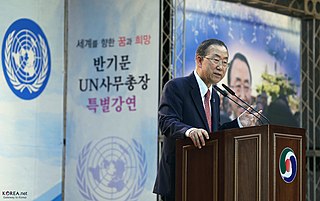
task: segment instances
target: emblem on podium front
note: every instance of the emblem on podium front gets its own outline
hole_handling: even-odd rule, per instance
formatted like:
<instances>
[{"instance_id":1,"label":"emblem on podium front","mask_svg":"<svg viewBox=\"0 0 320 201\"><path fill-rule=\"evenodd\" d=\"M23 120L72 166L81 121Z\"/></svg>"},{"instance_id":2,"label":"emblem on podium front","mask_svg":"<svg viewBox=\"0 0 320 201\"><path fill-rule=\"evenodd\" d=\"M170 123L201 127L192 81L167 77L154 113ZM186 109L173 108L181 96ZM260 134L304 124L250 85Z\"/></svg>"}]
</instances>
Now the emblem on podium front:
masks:
<instances>
[{"instance_id":1,"label":"emblem on podium front","mask_svg":"<svg viewBox=\"0 0 320 201\"><path fill-rule=\"evenodd\" d=\"M293 182L296 176L297 172L297 160L295 155L292 149L288 147L287 147L282 150L282 151L279 158L279 168L280 174L284 182L289 183Z\"/></svg>"}]
</instances>

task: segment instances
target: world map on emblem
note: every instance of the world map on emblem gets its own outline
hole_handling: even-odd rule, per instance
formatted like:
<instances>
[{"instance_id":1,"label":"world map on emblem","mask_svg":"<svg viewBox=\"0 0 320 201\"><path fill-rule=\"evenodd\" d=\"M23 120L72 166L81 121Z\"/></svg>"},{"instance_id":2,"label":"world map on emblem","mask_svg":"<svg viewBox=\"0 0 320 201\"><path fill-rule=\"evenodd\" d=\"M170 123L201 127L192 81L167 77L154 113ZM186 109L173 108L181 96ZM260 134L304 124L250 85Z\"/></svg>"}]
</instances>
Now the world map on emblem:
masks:
<instances>
[{"instance_id":1,"label":"world map on emblem","mask_svg":"<svg viewBox=\"0 0 320 201\"><path fill-rule=\"evenodd\" d=\"M279 168L280 174L284 182L289 183L293 182L296 176L297 172L297 160L295 155L292 149L288 147L287 147L282 150L282 151L279 158Z\"/></svg>"},{"instance_id":2,"label":"world map on emblem","mask_svg":"<svg viewBox=\"0 0 320 201\"><path fill-rule=\"evenodd\" d=\"M3 39L2 52L2 61L3 71L8 85L14 94L20 98L26 100L30 100L39 96L45 88L49 78L51 67L50 49L46 37L40 27L33 21L29 19L18 19L17 21L13 22L7 30Z\"/></svg>"},{"instance_id":3,"label":"world map on emblem","mask_svg":"<svg viewBox=\"0 0 320 201\"><path fill-rule=\"evenodd\" d=\"M136 200L143 190L146 179L147 163L146 165L145 153L140 144L134 140L131 144L118 137L108 137L101 140L94 145L90 142L83 148L78 158L77 175L77 181L81 195L85 198L91 200Z\"/></svg>"}]
</instances>

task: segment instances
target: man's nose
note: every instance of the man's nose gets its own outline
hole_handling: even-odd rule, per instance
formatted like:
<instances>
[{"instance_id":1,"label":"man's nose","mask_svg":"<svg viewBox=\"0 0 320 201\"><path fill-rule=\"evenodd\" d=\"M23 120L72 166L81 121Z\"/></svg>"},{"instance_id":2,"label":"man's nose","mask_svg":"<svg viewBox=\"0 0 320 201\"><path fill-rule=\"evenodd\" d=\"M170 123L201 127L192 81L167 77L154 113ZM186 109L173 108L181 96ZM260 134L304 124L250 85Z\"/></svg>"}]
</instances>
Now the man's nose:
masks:
<instances>
[{"instance_id":1,"label":"man's nose","mask_svg":"<svg viewBox=\"0 0 320 201\"><path fill-rule=\"evenodd\" d=\"M244 97L245 99L245 92L244 87L240 87L238 90L238 96L243 99Z\"/></svg>"},{"instance_id":2,"label":"man's nose","mask_svg":"<svg viewBox=\"0 0 320 201\"><path fill-rule=\"evenodd\" d=\"M244 87L241 87L241 91L240 89L239 92L238 96L242 99L247 102L249 101L249 97L247 97L251 95L250 94L248 91L246 91Z\"/></svg>"}]
</instances>

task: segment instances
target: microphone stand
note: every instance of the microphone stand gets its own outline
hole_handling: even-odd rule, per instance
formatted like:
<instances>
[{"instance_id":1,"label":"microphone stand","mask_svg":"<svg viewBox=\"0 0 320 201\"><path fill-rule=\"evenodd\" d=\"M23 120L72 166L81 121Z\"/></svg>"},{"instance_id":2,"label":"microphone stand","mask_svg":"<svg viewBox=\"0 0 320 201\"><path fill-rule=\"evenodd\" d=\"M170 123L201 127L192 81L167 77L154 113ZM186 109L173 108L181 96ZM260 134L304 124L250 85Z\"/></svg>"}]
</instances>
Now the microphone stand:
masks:
<instances>
[{"instance_id":1,"label":"microphone stand","mask_svg":"<svg viewBox=\"0 0 320 201\"><path fill-rule=\"evenodd\" d=\"M261 113L260 113L253 108L253 107L243 100L236 95L234 91L224 84L221 85L230 93L230 94L234 96L239 100L250 108L257 113L261 114L259 115L261 116L266 120L269 125L270 123L270 122L267 117L266 117Z\"/></svg>"},{"instance_id":2,"label":"microphone stand","mask_svg":"<svg viewBox=\"0 0 320 201\"><path fill-rule=\"evenodd\" d=\"M262 118L260 118L252 112L248 110L248 109L244 107L234 100L228 96L227 92L224 91L217 86L215 85L213 85L214 89L216 89L216 91L217 91L225 97L226 97L230 100L232 101L239 106L247 111L251 114L255 116L259 121L262 125L263 123L264 122L260 119Z\"/></svg>"}]
</instances>

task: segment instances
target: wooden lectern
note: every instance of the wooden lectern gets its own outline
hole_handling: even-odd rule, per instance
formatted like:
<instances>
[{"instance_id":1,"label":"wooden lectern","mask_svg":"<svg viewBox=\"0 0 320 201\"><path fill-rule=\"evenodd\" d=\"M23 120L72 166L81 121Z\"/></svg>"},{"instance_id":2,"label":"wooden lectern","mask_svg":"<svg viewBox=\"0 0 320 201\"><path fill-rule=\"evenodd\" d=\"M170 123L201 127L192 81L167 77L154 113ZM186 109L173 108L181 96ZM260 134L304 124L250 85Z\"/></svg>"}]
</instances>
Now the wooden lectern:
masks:
<instances>
[{"instance_id":1,"label":"wooden lectern","mask_svg":"<svg viewBox=\"0 0 320 201\"><path fill-rule=\"evenodd\" d=\"M271 125L264 125L262 126L250 127L238 129L230 129L210 134L210 139L206 142L206 146L199 149L195 147L190 139L177 140L176 147L176 201L286 201L301 201L306 199L305 192L306 175L305 152L305 129Z\"/></svg>"}]
</instances>

